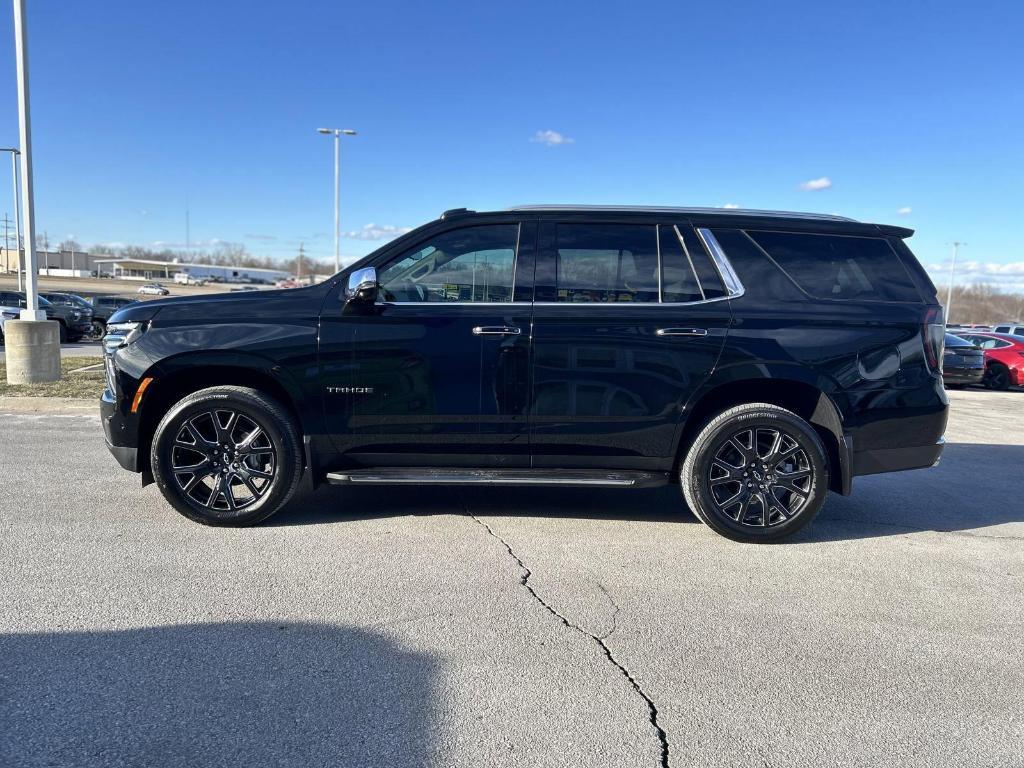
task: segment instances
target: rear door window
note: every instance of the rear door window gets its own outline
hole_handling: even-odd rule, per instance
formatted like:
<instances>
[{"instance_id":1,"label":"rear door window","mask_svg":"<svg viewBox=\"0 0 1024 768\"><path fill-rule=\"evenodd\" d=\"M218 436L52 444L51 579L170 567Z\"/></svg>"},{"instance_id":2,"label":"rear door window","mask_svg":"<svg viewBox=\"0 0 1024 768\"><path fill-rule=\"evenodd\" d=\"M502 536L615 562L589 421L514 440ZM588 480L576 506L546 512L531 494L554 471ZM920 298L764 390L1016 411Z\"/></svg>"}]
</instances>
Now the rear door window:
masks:
<instances>
[{"instance_id":1,"label":"rear door window","mask_svg":"<svg viewBox=\"0 0 1024 768\"><path fill-rule=\"evenodd\" d=\"M555 300L559 302L594 303L642 302L658 302L658 246L655 226L622 224L581 224L561 223L557 225L555 261Z\"/></svg>"},{"instance_id":2,"label":"rear door window","mask_svg":"<svg viewBox=\"0 0 1024 768\"><path fill-rule=\"evenodd\" d=\"M768 231L747 231L748 236L809 295L823 299L867 301L920 302L921 298L904 266L888 242L882 238Z\"/></svg>"}]
</instances>

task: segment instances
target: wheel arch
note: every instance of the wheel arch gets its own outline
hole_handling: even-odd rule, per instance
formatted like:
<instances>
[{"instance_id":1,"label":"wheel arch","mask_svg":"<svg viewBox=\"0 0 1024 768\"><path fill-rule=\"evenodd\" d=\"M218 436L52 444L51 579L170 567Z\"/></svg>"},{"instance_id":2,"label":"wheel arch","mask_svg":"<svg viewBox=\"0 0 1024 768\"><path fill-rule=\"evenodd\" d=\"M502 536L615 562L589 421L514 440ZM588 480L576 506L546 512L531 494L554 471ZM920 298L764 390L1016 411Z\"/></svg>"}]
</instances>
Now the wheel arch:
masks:
<instances>
[{"instance_id":1,"label":"wheel arch","mask_svg":"<svg viewBox=\"0 0 1024 768\"><path fill-rule=\"evenodd\" d=\"M714 416L729 408L746 403L759 402L773 404L791 411L812 425L821 438L826 450L829 466L829 489L848 496L850 489L850 470L849 449L844 433L841 411L820 381L810 381L806 378L779 376L734 378L705 386L686 406L673 469L678 474L688 450L699 432Z\"/></svg>"},{"instance_id":2,"label":"wheel arch","mask_svg":"<svg viewBox=\"0 0 1024 768\"><path fill-rule=\"evenodd\" d=\"M175 403L191 393L212 387L230 385L247 387L264 392L280 402L292 417L301 440L306 431L304 419L298 404L303 402L301 391L287 371L268 359L255 355L232 353L199 352L179 355L156 364L139 379L152 376L152 382L145 392L139 414L138 433L139 469L148 475L150 447L159 421Z\"/></svg>"}]
</instances>

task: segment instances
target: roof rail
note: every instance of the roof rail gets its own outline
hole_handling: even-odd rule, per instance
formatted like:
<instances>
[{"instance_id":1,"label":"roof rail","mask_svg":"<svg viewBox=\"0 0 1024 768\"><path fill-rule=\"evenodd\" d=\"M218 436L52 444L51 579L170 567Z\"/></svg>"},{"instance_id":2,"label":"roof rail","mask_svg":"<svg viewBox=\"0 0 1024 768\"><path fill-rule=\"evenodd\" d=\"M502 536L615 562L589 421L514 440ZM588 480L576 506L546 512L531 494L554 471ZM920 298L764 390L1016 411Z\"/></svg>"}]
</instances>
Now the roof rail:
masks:
<instances>
[{"instance_id":1,"label":"roof rail","mask_svg":"<svg viewBox=\"0 0 1024 768\"><path fill-rule=\"evenodd\" d=\"M448 209L441 214L440 219L443 220L467 214L476 213L473 210L463 207Z\"/></svg>"},{"instance_id":2,"label":"roof rail","mask_svg":"<svg viewBox=\"0 0 1024 768\"><path fill-rule=\"evenodd\" d=\"M538 204L536 205L518 205L507 209L513 211L607 211L667 213L688 215L724 215L770 217L855 222L857 220L847 217L829 214L750 209L699 207L650 206L622 205L577 205L555 204Z\"/></svg>"}]
</instances>

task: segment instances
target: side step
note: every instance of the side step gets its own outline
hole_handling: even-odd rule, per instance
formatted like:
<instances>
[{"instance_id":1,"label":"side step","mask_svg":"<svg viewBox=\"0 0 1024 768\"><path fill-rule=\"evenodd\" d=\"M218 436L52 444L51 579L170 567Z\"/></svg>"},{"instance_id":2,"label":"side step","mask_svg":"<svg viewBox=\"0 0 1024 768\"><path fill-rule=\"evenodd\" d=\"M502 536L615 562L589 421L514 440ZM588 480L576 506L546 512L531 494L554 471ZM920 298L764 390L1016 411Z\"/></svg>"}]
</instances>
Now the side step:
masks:
<instances>
[{"instance_id":1,"label":"side step","mask_svg":"<svg viewBox=\"0 0 1024 768\"><path fill-rule=\"evenodd\" d=\"M668 481L668 474L636 471L523 469L419 468L382 468L328 473L326 480L331 485L380 485L403 484L430 485L460 485L464 484L518 486L608 487L632 488L665 485Z\"/></svg>"}]
</instances>

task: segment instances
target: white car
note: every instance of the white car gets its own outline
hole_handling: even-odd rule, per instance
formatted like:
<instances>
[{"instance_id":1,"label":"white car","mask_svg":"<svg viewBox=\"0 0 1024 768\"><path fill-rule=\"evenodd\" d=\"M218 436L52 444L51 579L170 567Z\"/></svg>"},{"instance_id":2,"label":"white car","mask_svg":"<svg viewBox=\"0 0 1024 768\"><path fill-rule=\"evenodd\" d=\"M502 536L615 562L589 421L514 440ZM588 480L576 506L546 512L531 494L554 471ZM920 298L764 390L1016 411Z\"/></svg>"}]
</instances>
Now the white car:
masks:
<instances>
[{"instance_id":1,"label":"white car","mask_svg":"<svg viewBox=\"0 0 1024 768\"><path fill-rule=\"evenodd\" d=\"M138 290L137 293L147 295L157 295L164 296L169 294L170 292L167 288L157 283L143 284Z\"/></svg>"}]
</instances>

